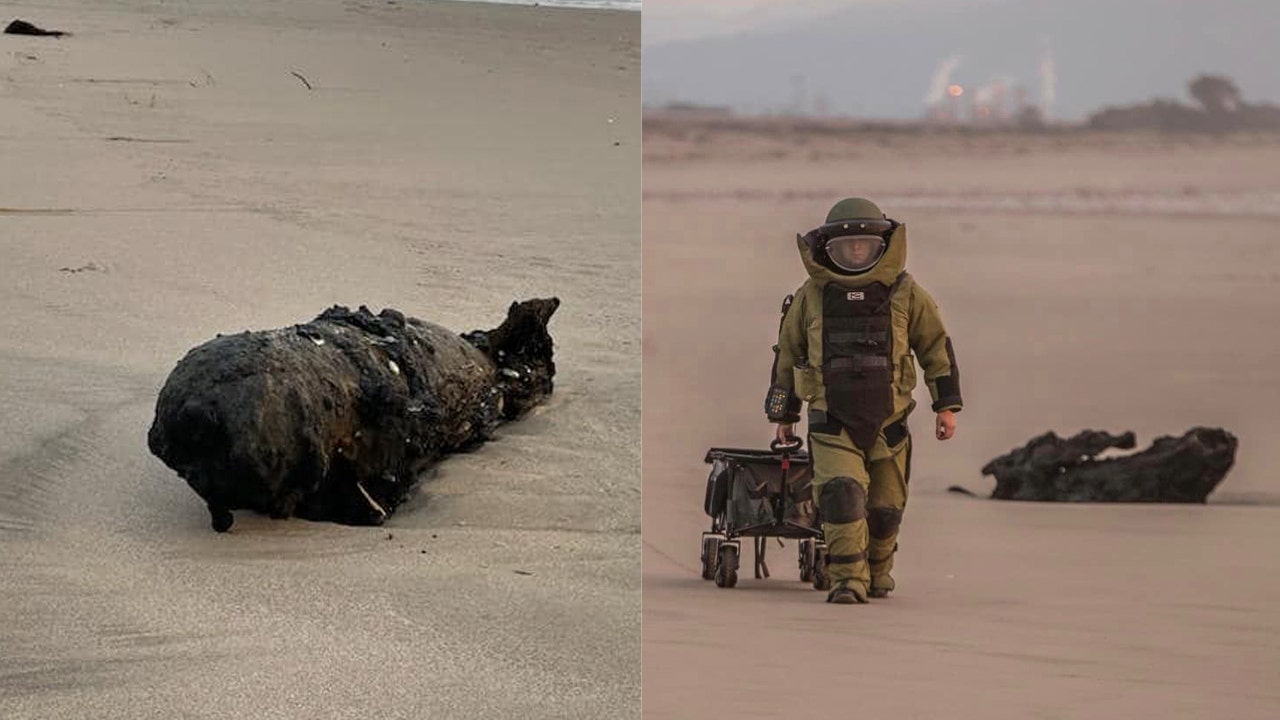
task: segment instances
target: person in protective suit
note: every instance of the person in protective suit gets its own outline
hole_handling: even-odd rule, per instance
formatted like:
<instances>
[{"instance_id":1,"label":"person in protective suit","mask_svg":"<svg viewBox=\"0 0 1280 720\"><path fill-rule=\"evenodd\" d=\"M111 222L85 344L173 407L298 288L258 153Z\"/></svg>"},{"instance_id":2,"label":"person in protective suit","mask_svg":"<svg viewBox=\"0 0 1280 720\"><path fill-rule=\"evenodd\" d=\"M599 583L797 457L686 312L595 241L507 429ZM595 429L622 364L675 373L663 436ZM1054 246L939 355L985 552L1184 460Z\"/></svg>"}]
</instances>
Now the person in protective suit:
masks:
<instances>
[{"instance_id":1,"label":"person in protective suit","mask_svg":"<svg viewBox=\"0 0 1280 720\"><path fill-rule=\"evenodd\" d=\"M821 226L796 239L809 278L785 303L765 412L783 444L793 440L803 403L807 403L814 499L820 511L827 548L827 575L832 583L827 602L850 604L886 596L894 589L893 560L907 496L912 441L906 419L916 405L911 395L917 381L912 353L923 368L936 416L936 438L949 440L955 432L955 413L962 408L958 369L953 347L933 298L905 272L907 238L905 225L888 218L869 199L851 198L835 203Z\"/></svg>"}]
</instances>

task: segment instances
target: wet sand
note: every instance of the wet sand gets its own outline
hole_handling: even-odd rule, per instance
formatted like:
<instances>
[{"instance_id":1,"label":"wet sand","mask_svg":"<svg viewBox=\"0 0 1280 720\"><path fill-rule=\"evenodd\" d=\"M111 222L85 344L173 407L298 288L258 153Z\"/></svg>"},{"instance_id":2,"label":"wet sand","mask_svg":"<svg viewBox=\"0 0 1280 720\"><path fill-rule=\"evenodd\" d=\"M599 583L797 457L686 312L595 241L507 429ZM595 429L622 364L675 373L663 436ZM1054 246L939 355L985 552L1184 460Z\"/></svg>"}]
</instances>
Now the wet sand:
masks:
<instances>
[{"instance_id":1,"label":"wet sand","mask_svg":"<svg viewBox=\"0 0 1280 720\"><path fill-rule=\"evenodd\" d=\"M468 717L636 717L639 701L639 14L441 2L285 2L271 3L19 2L12 15L75 34L61 39L0 36L0 230L0 406L0 717ZM382 529L238 515L233 533L215 535L199 498L147 451L145 438L159 387L182 353L217 334L291 325L336 304L392 307L461 331L496 326L511 300L548 294L564 301L551 325L559 373L552 401L478 451L450 459Z\"/></svg>"},{"instance_id":2,"label":"wet sand","mask_svg":"<svg viewBox=\"0 0 1280 720\"><path fill-rule=\"evenodd\" d=\"M820 716L928 718L1275 717L1280 699L1272 681L1280 667L1280 562L1275 553L1280 448L1269 439L1280 388L1274 376L1280 338L1273 328L1280 305L1280 140L1273 138L1186 138L1132 135L965 136L736 130L693 121L646 122L644 174L644 711L652 718ZM793 238L817 224L835 199L854 194L869 196L910 229L909 271L936 297L955 342L966 403L953 441L934 441L926 388L918 387L912 483L891 599L856 607L833 606L797 578L794 544L770 549L771 580L753 580L747 562L736 590L722 590L698 577L698 534L710 524L701 511L707 468L701 461L710 446L765 447L772 434L762 409L781 299L804 281ZM1180 434L1193 425L1223 425L1241 440L1236 465L1206 507L1004 504L944 492L959 483L985 496L995 484L978 470L986 461L1045 431L1134 430L1142 447L1159 434Z\"/></svg>"}]
</instances>

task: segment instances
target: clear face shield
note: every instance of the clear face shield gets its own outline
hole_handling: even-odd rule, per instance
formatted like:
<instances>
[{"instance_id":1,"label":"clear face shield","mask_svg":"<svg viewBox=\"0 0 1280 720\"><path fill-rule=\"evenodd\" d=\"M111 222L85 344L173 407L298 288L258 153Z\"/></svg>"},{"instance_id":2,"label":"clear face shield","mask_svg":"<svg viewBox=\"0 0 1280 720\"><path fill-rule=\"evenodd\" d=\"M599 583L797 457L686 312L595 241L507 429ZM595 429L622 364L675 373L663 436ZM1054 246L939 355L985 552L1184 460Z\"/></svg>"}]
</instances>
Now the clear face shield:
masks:
<instances>
[{"instance_id":1,"label":"clear face shield","mask_svg":"<svg viewBox=\"0 0 1280 720\"><path fill-rule=\"evenodd\" d=\"M885 237L878 235L857 234L832 237L827 240L824 247L830 262L838 268L849 273L862 273L874 267L884 254L887 244Z\"/></svg>"}]
</instances>

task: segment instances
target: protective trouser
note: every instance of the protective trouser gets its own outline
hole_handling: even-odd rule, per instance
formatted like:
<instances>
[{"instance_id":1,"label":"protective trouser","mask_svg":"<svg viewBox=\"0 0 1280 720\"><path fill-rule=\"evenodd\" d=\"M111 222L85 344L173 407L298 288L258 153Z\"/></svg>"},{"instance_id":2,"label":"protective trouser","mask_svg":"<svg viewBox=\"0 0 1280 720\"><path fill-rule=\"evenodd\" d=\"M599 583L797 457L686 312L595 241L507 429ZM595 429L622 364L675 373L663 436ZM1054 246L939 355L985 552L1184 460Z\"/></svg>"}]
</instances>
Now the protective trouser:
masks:
<instances>
[{"instance_id":1,"label":"protective trouser","mask_svg":"<svg viewBox=\"0 0 1280 720\"><path fill-rule=\"evenodd\" d=\"M895 586L891 574L899 529L906 503L910 466L910 436L889 447L882 433L867 456L855 446L847 432L841 429L839 436L811 431L809 444L814 475L813 486L814 498L821 512L828 555L827 571L833 586L845 581L859 585L864 592L870 589L892 590Z\"/></svg>"}]
</instances>

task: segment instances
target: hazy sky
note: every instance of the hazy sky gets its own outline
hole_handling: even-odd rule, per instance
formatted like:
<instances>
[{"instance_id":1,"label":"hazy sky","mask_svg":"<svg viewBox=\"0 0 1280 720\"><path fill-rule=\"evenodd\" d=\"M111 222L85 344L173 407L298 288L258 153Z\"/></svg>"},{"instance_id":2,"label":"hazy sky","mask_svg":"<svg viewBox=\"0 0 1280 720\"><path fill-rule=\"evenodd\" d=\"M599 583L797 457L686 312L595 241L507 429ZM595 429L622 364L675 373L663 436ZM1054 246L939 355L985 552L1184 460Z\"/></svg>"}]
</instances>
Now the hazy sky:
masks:
<instances>
[{"instance_id":1,"label":"hazy sky","mask_svg":"<svg viewBox=\"0 0 1280 720\"><path fill-rule=\"evenodd\" d=\"M644 0L642 41L645 46L675 40L688 40L713 35L732 34L770 25L787 24L812 18L850 7L873 5L912 5L923 9L985 4L992 0Z\"/></svg>"},{"instance_id":2,"label":"hazy sky","mask_svg":"<svg viewBox=\"0 0 1280 720\"><path fill-rule=\"evenodd\" d=\"M1188 101L1187 82L1201 73L1225 75L1237 82L1247 102L1280 101L1280 2L1273 0L938 0L644 0L644 101L654 107L674 101L723 106L742 112L809 112L872 118L915 118L924 114L935 84L950 81L990 96L998 91L1020 105L1034 102L1050 119L1079 120L1104 106L1144 102L1156 97Z\"/></svg>"}]
</instances>

